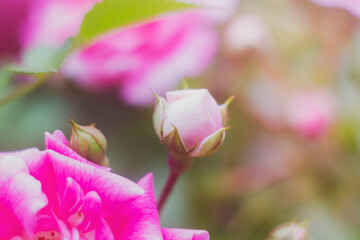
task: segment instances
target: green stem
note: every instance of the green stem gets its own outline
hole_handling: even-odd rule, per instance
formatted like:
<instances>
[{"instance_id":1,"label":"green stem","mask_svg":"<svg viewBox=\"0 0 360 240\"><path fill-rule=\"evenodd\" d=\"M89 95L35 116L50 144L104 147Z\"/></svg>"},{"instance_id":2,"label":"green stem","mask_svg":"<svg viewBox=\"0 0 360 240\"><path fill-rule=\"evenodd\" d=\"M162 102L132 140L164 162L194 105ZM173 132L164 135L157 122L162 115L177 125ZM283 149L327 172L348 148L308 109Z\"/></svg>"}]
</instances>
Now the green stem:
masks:
<instances>
[{"instance_id":1,"label":"green stem","mask_svg":"<svg viewBox=\"0 0 360 240\"><path fill-rule=\"evenodd\" d=\"M168 158L168 164L170 171L168 178L164 187L162 190L158 203L158 208L159 214L163 208L176 183L178 179L191 165L193 161L193 159L191 158L178 155L175 155L171 153L169 153Z\"/></svg>"},{"instance_id":2,"label":"green stem","mask_svg":"<svg viewBox=\"0 0 360 240\"><path fill-rule=\"evenodd\" d=\"M172 191L173 187L174 187L176 182L180 175L180 173L175 172L171 170L170 171L168 178L164 187L161 193L158 204L158 209L159 213L161 212L169 196Z\"/></svg>"},{"instance_id":3,"label":"green stem","mask_svg":"<svg viewBox=\"0 0 360 240\"><path fill-rule=\"evenodd\" d=\"M50 79L50 76L48 75L42 75L44 76L40 76L37 80L33 82L28 84L24 84L12 90L8 93L3 94L5 95L0 96L0 107L2 107L7 104L14 100L15 100L33 91L44 84L45 83Z\"/></svg>"}]
</instances>

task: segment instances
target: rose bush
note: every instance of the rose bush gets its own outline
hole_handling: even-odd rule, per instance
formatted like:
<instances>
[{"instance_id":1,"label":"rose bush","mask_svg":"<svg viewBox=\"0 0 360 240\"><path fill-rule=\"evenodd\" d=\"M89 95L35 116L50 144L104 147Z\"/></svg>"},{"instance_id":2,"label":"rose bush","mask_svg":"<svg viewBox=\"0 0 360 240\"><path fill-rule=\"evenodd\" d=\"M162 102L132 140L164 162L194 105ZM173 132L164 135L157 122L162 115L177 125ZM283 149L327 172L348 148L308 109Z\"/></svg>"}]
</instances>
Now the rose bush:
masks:
<instances>
[{"instance_id":1,"label":"rose bush","mask_svg":"<svg viewBox=\"0 0 360 240\"><path fill-rule=\"evenodd\" d=\"M33 148L17 152L0 153L0 239L26 240L31 239L120 239L147 239L171 240L191 239L205 240L210 237L206 231L177 229L161 229L155 199L151 173L145 176L137 184L125 178L110 172L108 168L98 166L88 161L69 148L67 140L61 131L55 131L53 135L46 132L46 150L42 151Z\"/></svg>"}]
</instances>

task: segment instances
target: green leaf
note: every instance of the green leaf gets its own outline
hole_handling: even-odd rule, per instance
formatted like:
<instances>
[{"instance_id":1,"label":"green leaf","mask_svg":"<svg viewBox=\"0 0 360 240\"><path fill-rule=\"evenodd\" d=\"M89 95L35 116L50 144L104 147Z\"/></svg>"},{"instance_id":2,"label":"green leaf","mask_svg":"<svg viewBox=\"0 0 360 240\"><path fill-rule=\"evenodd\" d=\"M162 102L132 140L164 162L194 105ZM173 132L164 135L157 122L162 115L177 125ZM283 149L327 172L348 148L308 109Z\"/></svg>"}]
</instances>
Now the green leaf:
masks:
<instances>
[{"instance_id":1,"label":"green leaf","mask_svg":"<svg viewBox=\"0 0 360 240\"><path fill-rule=\"evenodd\" d=\"M49 48L41 47L28 50L24 55L22 63L19 65L11 65L0 70L0 107L15 99L20 97L34 90L45 83L49 79L50 73L56 73L60 67L67 54L69 51L72 44L72 40L68 39L61 47L55 47ZM20 84L12 88L8 88L13 78L13 74L19 74L36 75L37 79L36 81L29 83Z\"/></svg>"},{"instance_id":2,"label":"green leaf","mask_svg":"<svg viewBox=\"0 0 360 240\"><path fill-rule=\"evenodd\" d=\"M190 4L178 2L174 0L105 0L95 5L93 9L87 13L81 26L80 31L76 39L76 45L81 45L102 34L117 28L137 23L164 13L177 10L181 10L190 8L195 6Z\"/></svg>"},{"instance_id":3,"label":"green leaf","mask_svg":"<svg viewBox=\"0 0 360 240\"><path fill-rule=\"evenodd\" d=\"M39 47L31 49L25 52L23 56L22 63L18 65L14 64L6 67L0 70L0 91L3 91L10 84L14 74L37 74L52 73L57 72L70 49L72 44L72 39L70 38L60 47Z\"/></svg>"},{"instance_id":4,"label":"green leaf","mask_svg":"<svg viewBox=\"0 0 360 240\"><path fill-rule=\"evenodd\" d=\"M71 47L72 40L68 39L61 47L39 47L31 49L24 53L22 64L20 65L11 65L3 70L8 71L16 73L31 74L40 73L57 72Z\"/></svg>"}]
</instances>

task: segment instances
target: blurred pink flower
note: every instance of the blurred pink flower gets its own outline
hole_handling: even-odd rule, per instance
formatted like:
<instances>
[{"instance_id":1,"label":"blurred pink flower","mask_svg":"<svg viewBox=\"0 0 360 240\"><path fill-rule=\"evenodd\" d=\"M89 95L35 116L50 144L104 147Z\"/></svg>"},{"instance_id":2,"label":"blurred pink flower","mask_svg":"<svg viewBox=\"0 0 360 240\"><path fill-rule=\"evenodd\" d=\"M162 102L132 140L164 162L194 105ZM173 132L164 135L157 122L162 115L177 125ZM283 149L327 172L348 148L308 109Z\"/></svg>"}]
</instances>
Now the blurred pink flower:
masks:
<instances>
[{"instance_id":1,"label":"blurred pink flower","mask_svg":"<svg viewBox=\"0 0 360 240\"><path fill-rule=\"evenodd\" d=\"M273 82L260 81L262 82L254 82L249 89L250 91L248 97L250 109L251 113L267 127L273 130L279 130L288 127L295 132L307 138L315 138L319 137L325 133L333 123L335 119L336 109L336 99L334 94L330 91L326 89L312 89L306 90L290 91Z\"/></svg>"},{"instance_id":2,"label":"blurred pink flower","mask_svg":"<svg viewBox=\"0 0 360 240\"><path fill-rule=\"evenodd\" d=\"M247 50L255 50L261 51L269 49L270 45L272 41L272 36L270 31L262 20L262 19L255 15L251 14L243 14L235 17L230 22L226 27L224 33L224 44L227 51L231 54L236 54L241 53Z\"/></svg>"},{"instance_id":3,"label":"blurred pink flower","mask_svg":"<svg viewBox=\"0 0 360 240\"><path fill-rule=\"evenodd\" d=\"M24 24L21 41L24 48L38 47L61 46L68 38L77 34L80 28L83 19L86 13L93 7L95 3L102 1L100 0L34 0L34 4L31 5L29 16Z\"/></svg>"},{"instance_id":4,"label":"blurred pink flower","mask_svg":"<svg viewBox=\"0 0 360 240\"><path fill-rule=\"evenodd\" d=\"M29 9L32 2L31 0L0 0L0 31L1 29L0 38L0 58L5 57L11 58L17 56L20 51L21 47L20 38L21 30L24 22L28 15Z\"/></svg>"},{"instance_id":5,"label":"blurred pink flower","mask_svg":"<svg viewBox=\"0 0 360 240\"><path fill-rule=\"evenodd\" d=\"M68 147L68 143L62 132L57 131L52 135L46 133L46 142L47 150L30 149L18 152L6 153L0 153L0 239L26 240L35 239L60 239L131 240L135 239L182 240L208 240L209 236L206 231L198 230L162 229L160 225L153 188L152 175L148 174L136 184L127 179L112 173L107 169L95 165L78 155Z\"/></svg>"},{"instance_id":6,"label":"blurred pink flower","mask_svg":"<svg viewBox=\"0 0 360 240\"><path fill-rule=\"evenodd\" d=\"M308 229L304 226L305 224L306 223L301 223L301 224L294 222L289 222L275 227L269 235L267 239L268 240L308 240L309 238L309 233Z\"/></svg>"},{"instance_id":7,"label":"blurred pink flower","mask_svg":"<svg viewBox=\"0 0 360 240\"><path fill-rule=\"evenodd\" d=\"M86 13L92 8L94 4L101 0L30 0L0 0L0 27L1 31L0 38L0 56L15 56L20 52L33 47L47 47L60 46L70 37L76 35L79 30L82 21Z\"/></svg>"},{"instance_id":8,"label":"blurred pink flower","mask_svg":"<svg viewBox=\"0 0 360 240\"><path fill-rule=\"evenodd\" d=\"M335 99L334 95L330 92L323 89L314 89L309 91L299 92L291 96L288 103L287 114L288 122L290 126L297 132L301 135L305 136L309 138L315 138L321 136L329 127L333 123L335 116L335 110L336 106Z\"/></svg>"},{"instance_id":9,"label":"blurred pink flower","mask_svg":"<svg viewBox=\"0 0 360 240\"><path fill-rule=\"evenodd\" d=\"M151 88L160 94L164 94L168 90L175 88L184 77L190 77L198 75L208 67L214 57L217 48L218 36L216 29L216 24L227 19L236 8L236 0L218 1L190 0L186 2L204 5L204 9L184 13L170 14L143 24L115 30L100 37L88 45L70 55L63 67L62 73L84 87L95 91L109 89L118 88L119 94L127 103L139 105L147 105L153 103L153 99L149 89ZM25 8L27 1L18 0L10 1L0 0L0 19L6 32L0 36L0 53L25 51L31 48L61 46L66 39L77 34L85 15L99 0L34 0ZM15 18L8 27L5 23L10 19Z\"/></svg>"},{"instance_id":10,"label":"blurred pink flower","mask_svg":"<svg viewBox=\"0 0 360 240\"><path fill-rule=\"evenodd\" d=\"M158 102L154 114L154 124L156 132L166 146L173 152L177 154L186 155L193 157L200 157L212 154L219 148L224 140L225 134L224 121L221 108L206 89L194 89L190 90L182 90L166 92L166 100L158 96ZM180 137L180 142L174 139Z\"/></svg>"},{"instance_id":11,"label":"blurred pink flower","mask_svg":"<svg viewBox=\"0 0 360 240\"><path fill-rule=\"evenodd\" d=\"M149 89L163 95L167 90L174 89L184 77L194 76L204 71L214 57L217 43L217 34L214 27L214 23L200 14L192 13L183 13L169 16L136 26L118 30L101 38L88 46L70 55L64 65L62 71L64 75L71 78L78 84L90 90L100 90L118 88L120 96L128 103L138 105L145 105L152 104L154 99Z\"/></svg>"},{"instance_id":12,"label":"blurred pink flower","mask_svg":"<svg viewBox=\"0 0 360 240\"><path fill-rule=\"evenodd\" d=\"M320 5L327 7L342 8L347 10L355 16L358 17L360 17L360 4L358 0L310 0Z\"/></svg>"}]
</instances>

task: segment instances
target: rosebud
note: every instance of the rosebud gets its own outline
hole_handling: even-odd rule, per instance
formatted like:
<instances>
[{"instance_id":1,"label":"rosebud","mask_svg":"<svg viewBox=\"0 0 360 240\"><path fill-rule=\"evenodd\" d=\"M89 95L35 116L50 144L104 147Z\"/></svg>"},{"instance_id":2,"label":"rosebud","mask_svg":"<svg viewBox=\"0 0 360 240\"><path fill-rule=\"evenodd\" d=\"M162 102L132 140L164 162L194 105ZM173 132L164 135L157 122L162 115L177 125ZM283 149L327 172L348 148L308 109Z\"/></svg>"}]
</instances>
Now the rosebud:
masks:
<instances>
[{"instance_id":1,"label":"rosebud","mask_svg":"<svg viewBox=\"0 0 360 240\"><path fill-rule=\"evenodd\" d=\"M268 240L307 240L309 239L308 232L307 228L305 227L305 223L303 223L299 224L295 222L289 222L275 227L269 235L267 239Z\"/></svg>"},{"instance_id":2,"label":"rosebud","mask_svg":"<svg viewBox=\"0 0 360 240\"><path fill-rule=\"evenodd\" d=\"M163 97L156 96L157 102L153 117L155 130L161 141L170 151L173 155L179 158L204 157L214 154L224 141L227 118L227 112L226 108L233 98L231 98L224 104L219 106L214 99L206 89L193 89L191 90L179 90L166 93L166 101Z\"/></svg>"},{"instance_id":3,"label":"rosebud","mask_svg":"<svg viewBox=\"0 0 360 240\"><path fill-rule=\"evenodd\" d=\"M105 136L96 128L94 124L87 126L83 126L77 125L71 118L70 120L72 129L72 133L69 144L72 149L82 156L90 161L102 166L108 167L109 163L108 159L106 155L107 142Z\"/></svg>"}]
</instances>

